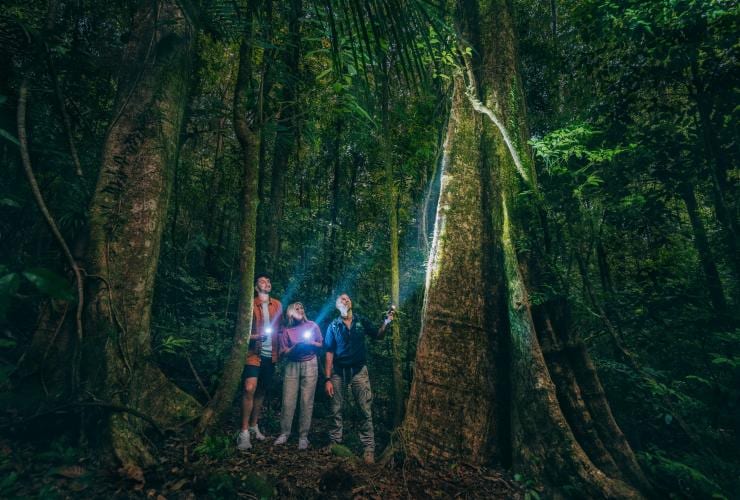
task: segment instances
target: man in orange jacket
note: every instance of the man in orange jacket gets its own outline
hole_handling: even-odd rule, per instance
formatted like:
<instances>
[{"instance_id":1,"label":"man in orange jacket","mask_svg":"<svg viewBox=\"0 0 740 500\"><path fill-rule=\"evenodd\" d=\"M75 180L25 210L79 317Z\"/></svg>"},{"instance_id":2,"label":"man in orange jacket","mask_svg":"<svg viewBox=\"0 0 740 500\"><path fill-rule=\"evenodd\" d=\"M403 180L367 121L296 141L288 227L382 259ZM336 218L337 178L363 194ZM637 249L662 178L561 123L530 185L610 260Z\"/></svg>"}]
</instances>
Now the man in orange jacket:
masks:
<instances>
[{"instance_id":1,"label":"man in orange jacket","mask_svg":"<svg viewBox=\"0 0 740 500\"><path fill-rule=\"evenodd\" d=\"M258 440L263 441L265 437L258 427L258 423L265 395L269 388L273 377L274 369L278 359L278 331L281 327L282 305L277 299L270 297L272 287L270 277L265 274L258 274L255 279L255 288L256 294L253 305L252 323L251 334L246 361L242 376L242 386L244 390L242 401L242 424L237 446L239 450L244 451L251 449L250 432Z\"/></svg>"}]
</instances>

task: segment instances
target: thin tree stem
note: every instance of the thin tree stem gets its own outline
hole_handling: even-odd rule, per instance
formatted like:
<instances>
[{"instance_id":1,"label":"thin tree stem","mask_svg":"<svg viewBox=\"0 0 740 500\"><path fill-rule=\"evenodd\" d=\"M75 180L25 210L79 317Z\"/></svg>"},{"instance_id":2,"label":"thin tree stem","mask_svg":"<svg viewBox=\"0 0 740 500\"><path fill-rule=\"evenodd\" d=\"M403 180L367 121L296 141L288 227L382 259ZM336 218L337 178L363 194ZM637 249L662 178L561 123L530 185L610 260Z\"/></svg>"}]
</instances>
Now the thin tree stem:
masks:
<instances>
[{"instance_id":1,"label":"thin tree stem","mask_svg":"<svg viewBox=\"0 0 740 500\"><path fill-rule=\"evenodd\" d=\"M84 288L81 270L74 258L55 221L47 207L36 180L30 159L26 129L26 113L28 94L28 80L24 79L21 84L19 95L17 113L17 124L21 158L24 170L28 179L34 198L55 239L61 247L67 261L75 275L78 299L76 315L76 327L78 344L75 350L73 366L73 383L75 390L79 382L78 378L79 358L83 336L82 318L84 303Z\"/></svg>"}]
</instances>

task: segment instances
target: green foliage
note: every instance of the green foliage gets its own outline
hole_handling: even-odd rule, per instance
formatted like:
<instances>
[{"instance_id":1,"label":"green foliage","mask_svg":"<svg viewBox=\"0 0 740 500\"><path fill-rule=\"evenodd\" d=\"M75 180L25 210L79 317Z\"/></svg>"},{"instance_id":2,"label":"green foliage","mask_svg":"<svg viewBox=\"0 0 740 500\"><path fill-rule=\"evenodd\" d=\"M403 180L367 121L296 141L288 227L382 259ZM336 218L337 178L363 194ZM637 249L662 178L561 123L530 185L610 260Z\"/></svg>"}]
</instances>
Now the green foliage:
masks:
<instances>
[{"instance_id":1,"label":"green foliage","mask_svg":"<svg viewBox=\"0 0 740 500\"><path fill-rule=\"evenodd\" d=\"M193 341L189 339L181 338L177 338L170 335L163 339L162 339L161 343L157 345L156 349L163 353L168 354L176 354L181 352L187 348Z\"/></svg>"},{"instance_id":2,"label":"green foliage","mask_svg":"<svg viewBox=\"0 0 740 500\"><path fill-rule=\"evenodd\" d=\"M48 449L37 453L38 460L60 465L73 465L77 463L80 457L80 450L69 443L69 439L65 436L59 438L52 441Z\"/></svg>"},{"instance_id":3,"label":"green foliage","mask_svg":"<svg viewBox=\"0 0 740 500\"><path fill-rule=\"evenodd\" d=\"M233 498L237 493L237 488L234 480L231 475L224 473L217 473L212 475L208 479L208 497L214 499L222 499Z\"/></svg>"},{"instance_id":4,"label":"green foliage","mask_svg":"<svg viewBox=\"0 0 740 500\"><path fill-rule=\"evenodd\" d=\"M261 499L266 499L273 498L277 493L276 489L272 482L268 479L259 474L254 473L250 473L243 480L243 487L252 493L257 497Z\"/></svg>"},{"instance_id":5,"label":"green foliage","mask_svg":"<svg viewBox=\"0 0 740 500\"><path fill-rule=\"evenodd\" d=\"M8 273L1 277L0 278L0 322L5 319L11 299L16 293L20 284L20 278L18 273ZM4 269L0 269L0 271L5 271Z\"/></svg>"},{"instance_id":6,"label":"green foliage","mask_svg":"<svg viewBox=\"0 0 740 500\"><path fill-rule=\"evenodd\" d=\"M573 195L579 199L583 197L584 190L599 187L604 181L601 170L610 167L618 156L636 148L634 144L627 147L618 146L612 147L606 147L595 144L601 133L584 123L579 123L560 129L554 130L540 139L533 139L529 141L533 148L536 156L542 160L547 174L556 182L565 182L571 185Z\"/></svg>"},{"instance_id":7,"label":"green foliage","mask_svg":"<svg viewBox=\"0 0 740 500\"><path fill-rule=\"evenodd\" d=\"M73 301L75 297L72 291L72 286L66 279L48 269L40 268L34 268L23 272L23 276L26 278L43 293L53 298L69 301Z\"/></svg>"},{"instance_id":8,"label":"green foliage","mask_svg":"<svg viewBox=\"0 0 740 500\"><path fill-rule=\"evenodd\" d=\"M5 498L10 498L15 490L17 486L16 484L18 480L19 476L16 472L9 472L0 479L0 494Z\"/></svg>"},{"instance_id":9,"label":"green foliage","mask_svg":"<svg viewBox=\"0 0 740 500\"><path fill-rule=\"evenodd\" d=\"M666 477L662 488L677 495L709 496L732 488L740 458L733 448L738 433L740 338L736 315L721 322L710 305L694 228L679 188L691 187L730 310L736 310L740 293L730 238L732 221L723 220L720 197L731 217L737 214L738 151L737 146L737 4L720 0L581 0L554 2L515 0L525 102L519 102L517 86L508 98L518 112L528 112L539 185L519 195L539 200L550 231L516 243L534 262L547 257L548 276L529 295L533 305L567 297L569 322L593 351L616 418L654 477ZM261 189L257 268L273 273L274 294L286 302L300 299L323 328L333 315L332 294L348 288L358 308L374 318L388 306L388 210L397 209L401 240L401 305L406 383L411 380L430 228L421 221L433 218L436 171L449 99L449 77L461 68L453 32L431 2L411 2L415 13L364 10L352 13L351 3L333 1L305 7L299 22L301 31L299 71L289 70L283 56L289 47L289 2L273 2L272 24L259 12L253 78L260 88ZM0 167L0 321L2 325L0 387L9 387L8 376L30 344L44 301L76 300L61 257L34 203L20 164L13 115L19 78L30 77L34 83L29 118L30 151L42 191L69 245L82 253L87 227L87 208L98 174L100 149L113 115L121 54L129 35L132 6L124 2L71 2L60 9L47 42L72 120L70 132L81 154L84 176L78 179L72 168L67 135L43 52L12 65L0 96ZM210 391L217 384L233 339L237 297L253 291L241 289L238 266L242 167L241 150L232 130L231 103L245 9L238 3L212 2L199 14L193 81L177 163L171 170L171 196L161 244L152 315L151 341L157 364L191 394L201 394L188 360ZM389 342L370 345L379 444L387 438L391 385ZM46 3L10 1L6 12L35 36L46 29ZM235 443L227 436L212 436L197 445L197 454L218 461L232 455ZM646 380L614 354L605 317L648 373ZM284 178L273 174L279 130L293 133ZM233 497L243 486L225 473L208 481L210 496ZM79 450L56 441L45 460L73 464ZM385 159L390 159L398 207L387 207ZM279 227L278 256L267 255L264 236L268 228ZM678 423L688 421L706 450L695 450ZM284 200L271 200L274 182L284 183ZM519 478L530 498L538 498L530 480ZM383 129L382 107L387 97L389 131ZM294 83L298 96L286 100L284 89ZM17 477L10 482L0 496L12 494ZM267 497L271 487L248 487ZM334 448L335 455L351 456L351 450Z\"/></svg>"},{"instance_id":10,"label":"green foliage","mask_svg":"<svg viewBox=\"0 0 740 500\"><path fill-rule=\"evenodd\" d=\"M657 451L653 453L645 451L638 453L638 458L642 466L661 483L660 486L672 496L677 495L683 498L714 498L723 499L727 497L720 486L698 470L683 463L668 458L664 452Z\"/></svg>"},{"instance_id":11,"label":"green foliage","mask_svg":"<svg viewBox=\"0 0 740 500\"><path fill-rule=\"evenodd\" d=\"M233 436L225 435L206 435L203 439L195 448L194 451L199 455L207 457L216 460L222 460L233 456L235 452L235 440Z\"/></svg>"},{"instance_id":12,"label":"green foliage","mask_svg":"<svg viewBox=\"0 0 740 500\"><path fill-rule=\"evenodd\" d=\"M343 457L353 457L354 453L347 447L340 444L332 444L330 448L331 453L336 456Z\"/></svg>"},{"instance_id":13,"label":"green foliage","mask_svg":"<svg viewBox=\"0 0 740 500\"><path fill-rule=\"evenodd\" d=\"M540 500L540 496L539 492L535 489L537 485L531 478L528 478L521 474L518 473L514 474L514 481L520 484L524 490L524 500Z\"/></svg>"},{"instance_id":14,"label":"green foliage","mask_svg":"<svg viewBox=\"0 0 740 500\"><path fill-rule=\"evenodd\" d=\"M738 275L731 225L737 223L737 153L732 122L736 120L737 72L730 69L736 53L737 5L724 1L660 0L651 2L583 0L552 3L516 0L523 79L541 193L549 225L549 235L536 235L526 248L535 254L546 245L554 255L547 287L534 291L544 298L568 295L570 327L584 338L597 359L600 374L618 422L636 450L662 457L651 462L650 476L691 477L694 470L716 486L715 492L734 490L740 455L728 445L736 436L739 410L737 384L737 313L724 323L712 310L702 259L714 263L725 296L737 309ZM642 366L648 378L639 375L614 353L610 328ZM690 220L686 204L687 188L697 201L699 217L710 248L698 248L696 221ZM705 485L692 491L698 496L712 496L712 487ZM722 220L721 195L734 220ZM687 495L666 482L662 487L675 496ZM684 424L695 436L685 436Z\"/></svg>"}]
</instances>

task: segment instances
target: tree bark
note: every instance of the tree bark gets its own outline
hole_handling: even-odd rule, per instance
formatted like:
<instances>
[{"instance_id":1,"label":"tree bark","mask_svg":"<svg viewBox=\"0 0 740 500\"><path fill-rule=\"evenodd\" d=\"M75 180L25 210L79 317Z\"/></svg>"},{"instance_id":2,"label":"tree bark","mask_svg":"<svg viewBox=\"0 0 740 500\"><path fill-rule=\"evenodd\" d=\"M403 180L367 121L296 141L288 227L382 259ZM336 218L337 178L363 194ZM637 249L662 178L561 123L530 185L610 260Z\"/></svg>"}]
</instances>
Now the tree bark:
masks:
<instances>
[{"instance_id":1,"label":"tree bark","mask_svg":"<svg viewBox=\"0 0 740 500\"><path fill-rule=\"evenodd\" d=\"M111 404L127 407L145 414L165 428L197 415L199 406L195 400L170 382L151 360L150 326L153 291L174 166L177 158L184 109L190 86L193 35L191 24L178 4L170 0L155 3L141 2L135 16L130 39L125 50L114 115L103 148L102 165L90 210L90 235L86 271L90 275L86 313L86 329L89 338L85 345L83 365L87 391ZM155 461L141 435L143 421L125 412L106 416L103 439L123 464L151 465Z\"/></svg>"},{"instance_id":2,"label":"tree bark","mask_svg":"<svg viewBox=\"0 0 740 500\"><path fill-rule=\"evenodd\" d=\"M459 1L454 10L459 35L472 49L470 56L465 56L467 81L457 74L447 137L433 248L428 265L426 294L415 374L403 429L408 451L419 458L436 457L484 462L493 458L560 492L595 497L625 498L640 497L638 490L648 485L625 438L614 421L588 354L568 327L559 308L532 308L530 294L547 264L533 260L538 251L519 252L518 247L538 232L537 186L531 153L525 145L528 136L521 84L518 74L512 21L507 0L482 0L477 2Z\"/></svg>"},{"instance_id":3,"label":"tree bark","mask_svg":"<svg viewBox=\"0 0 740 500\"><path fill-rule=\"evenodd\" d=\"M239 58L239 66L234 94L233 111L233 120L235 133L241 147L243 175L242 202L242 216L240 232L239 260L240 284L237 319L232 346L219 386L208 406L201 417L198 427L198 434L206 433L225 413L231 407L245 360L250 337L252 315L254 270L256 254L256 234L258 199L258 161L260 124L252 80L252 63L254 39L254 16L260 0L249 0L247 8L246 28L241 40Z\"/></svg>"},{"instance_id":4,"label":"tree bark","mask_svg":"<svg viewBox=\"0 0 740 500\"><path fill-rule=\"evenodd\" d=\"M381 101L381 160L384 164L386 181L385 186L386 191L388 215L391 297L391 304L399 306L400 300L399 238L398 209L398 196L392 159L392 149L391 133L389 76L387 70L383 77ZM393 385L393 426L397 427L401 424L403 416L404 398L403 359L400 320L397 316L391 324L393 363L392 367Z\"/></svg>"},{"instance_id":5,"label":"tree bark","mask_svg":"<svg viewBox=\"0 0 740 500\"><path fill-rule=\"evenodd\" d=\"M402 432L408 451L423 462L429 459L463 459L478 463L486 462L496 451L492 441L499 431L494 418L498 402L494 388L494 360L491 354L494 336L482 313L486 309L487 286L482 277L484 254L488 252L481 229L483 225L480 142L482 120L466 103L462 83L457 79L442 160L441 187L432 246L427 269L425 300L422 311L422 326L417 348L415 373L409 396Z\"/></svg>"}]
</instances>

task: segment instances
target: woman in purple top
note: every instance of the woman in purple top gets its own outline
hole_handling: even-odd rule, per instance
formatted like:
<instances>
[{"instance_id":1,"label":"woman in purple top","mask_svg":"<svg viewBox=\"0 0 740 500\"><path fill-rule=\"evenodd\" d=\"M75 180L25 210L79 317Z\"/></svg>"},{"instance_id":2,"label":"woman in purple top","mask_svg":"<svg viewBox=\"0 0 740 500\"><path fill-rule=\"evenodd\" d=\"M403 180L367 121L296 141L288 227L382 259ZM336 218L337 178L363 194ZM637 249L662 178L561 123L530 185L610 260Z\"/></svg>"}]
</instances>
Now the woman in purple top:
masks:
<instances>
[{"instance_id":1,"label":"woman in purple top","mask_svg":"<svg viewBox=\"0 0 740 500\"><path fill-rule=\"evenodd\" d=\"M274 444L279 445L286 443L291 432L291 428L297 400L300 390L299 440L298 450L308 449L309 443L307 437L310 428L313 408L315 389L318 377L318 367L317 354L322 346L323 339L318 325L307 319L303 306L299 301L289 305L286 310L287 324L280 332L278 341L280 357L287 360L284 372L281 426L281 433Z\"/></svg>"}]
</instances>

